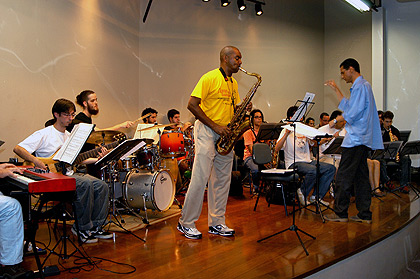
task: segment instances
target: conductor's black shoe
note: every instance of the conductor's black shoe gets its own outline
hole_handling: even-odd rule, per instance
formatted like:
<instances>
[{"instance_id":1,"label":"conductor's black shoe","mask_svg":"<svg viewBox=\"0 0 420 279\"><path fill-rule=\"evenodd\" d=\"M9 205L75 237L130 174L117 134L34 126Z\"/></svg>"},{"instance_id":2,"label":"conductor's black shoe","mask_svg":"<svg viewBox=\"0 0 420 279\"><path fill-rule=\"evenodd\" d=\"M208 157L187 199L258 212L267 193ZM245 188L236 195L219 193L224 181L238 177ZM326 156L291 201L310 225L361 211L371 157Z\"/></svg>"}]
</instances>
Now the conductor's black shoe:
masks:
<instances>
[{"instance_id":1,"label":"conductor's black shoe","mask_svg":"<svg viewBox=\"0 0 420 279\"><path fill-rule=\"evenodd\" d=\"M372 220L370 219L362 219L357 215L349 217L349 219L350 221L363 223L370 224L372 223Z\"/></svg>"},{"instance_id":2,"label":"conductor's black shoe","mask_svg":"<svg viewBox=\"0 0 420 279\"><path fill-rule=\"evenodd\" d=\"M213 226L209 226L209 231L207 232L214 234L224 236L234 236L235 232L233 229L229 228L226 225L222 224L218 224L220 225Z\"/></svg>"}]
</instances>

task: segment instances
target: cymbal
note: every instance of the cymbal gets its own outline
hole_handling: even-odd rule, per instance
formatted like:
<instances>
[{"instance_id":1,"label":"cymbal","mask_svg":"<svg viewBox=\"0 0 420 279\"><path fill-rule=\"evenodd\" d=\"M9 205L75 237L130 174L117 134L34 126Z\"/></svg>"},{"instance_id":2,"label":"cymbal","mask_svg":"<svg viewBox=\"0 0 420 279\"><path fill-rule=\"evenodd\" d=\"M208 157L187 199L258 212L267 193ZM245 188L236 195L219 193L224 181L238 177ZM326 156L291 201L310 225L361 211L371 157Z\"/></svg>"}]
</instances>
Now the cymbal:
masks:
<instances>
[{"instance_id":1,"label":"cymbal","mask_svg":"<svg viewBox=\"0 0 420 279\"><path fill-rule=\"evenodd\" d=\"M178 125L174 123L170 123L168 124L159 124L148 127L146 128L136 130L138 131L142 131L154 129L163 128L169 126L176 125Z\"/></svg>"},{"instance_id":2,"label":"cymbal","mask_svg":"<svg viewBox=\"0 0 420 279\"><path fill-rule=\"evenodd\" d=\"M125 137L125 134L121 132L117 131L109 130L104 130L100 131L93 131L86 142L92 144L100 144L104 143L107 144L121 139L121 138Z\"/></svg>"}]
</instances>

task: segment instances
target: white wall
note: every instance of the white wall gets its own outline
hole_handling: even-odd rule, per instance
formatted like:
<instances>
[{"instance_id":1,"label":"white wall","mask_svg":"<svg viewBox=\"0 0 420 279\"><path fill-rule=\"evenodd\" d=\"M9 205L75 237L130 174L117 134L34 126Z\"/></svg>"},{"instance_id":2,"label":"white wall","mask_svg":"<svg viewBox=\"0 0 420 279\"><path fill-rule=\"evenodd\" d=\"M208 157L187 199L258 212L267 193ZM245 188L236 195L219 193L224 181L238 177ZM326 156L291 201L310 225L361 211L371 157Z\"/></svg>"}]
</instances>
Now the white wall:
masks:
<instances>
[{"instance_id":1,"label":"white wall","mask_svg":"<svg viewBox=\"0 0 420 279\"><path fill-rule=\"evenodd\" d=\"M394 119L394 125L401 130L412 130L410 140L419 139L420 135L420 49L420 20L419 16L420 12L420 1L413 2L401 3L394 0L384 0L383 2L385 17L385 57L386 77L385 84L386 88L384 109L393 111L395 116ZM413 157L418 159L418 156Z\"/></svg>"},{"instance_id":2,"label":"white wall","mask_svg":"<svg viewBox=\"0 0 420 279\"><path fill-rule=\"evenodd\" d=\"M347 84L341 80L339 66L346 58L355 58L360 63L361 73L366 80L372 83L372 68L371 17L371 13L361 13L342 0L338 1L325 0L325 38L324 55L325 59L324 72L325 80L334 79L341 90L348 98L350 95L349 90L352 84ZM326 112L330 113L338 108L338 100L335 93L330 88L324 87L324 108Z\"/></svg>"},{"instance_id":3,"label":"white wall","mask_svg":"<svg viewBox=\"0 0 420 279\"><path fill-rule=\"evenodd\" d=\"M237 45L243 53L243 67L262 76L263 82L252 103L263 110L268 121L277 121L285 116L287 108L303 97L306 91L317 93L312 116L320 115L324 108L323 91L324 10L322 2L310 0L266 0L263 17L256 17L251 2L243 13L238 12L235 1L227 8L221 8L219 0L205 3L200 0L166 0L154 1L145 24L141 22L148 0L58 0L50 1L0 0L0 89L2 100L0 107L3 116L0 125L0 139L7 142L0 148L0 162L14 156L12 150L15 145L34 131L43 127L45 121L51 118L51 106L56 99L62 97L72 100L83 89L92 89L98 93L100 112L94 121L101 129L126 120L135 120L146 106L151 106L159 111L158 122L167 123L165 115L170 108L180 109L182 121L190 120L192 116L185 108L189 95L201 75L207 71L219 66L218 55L221 48L226 45ZM245 96L255 79L238 72L237 77L241 96Z\"/></svg>"}]
</instances>

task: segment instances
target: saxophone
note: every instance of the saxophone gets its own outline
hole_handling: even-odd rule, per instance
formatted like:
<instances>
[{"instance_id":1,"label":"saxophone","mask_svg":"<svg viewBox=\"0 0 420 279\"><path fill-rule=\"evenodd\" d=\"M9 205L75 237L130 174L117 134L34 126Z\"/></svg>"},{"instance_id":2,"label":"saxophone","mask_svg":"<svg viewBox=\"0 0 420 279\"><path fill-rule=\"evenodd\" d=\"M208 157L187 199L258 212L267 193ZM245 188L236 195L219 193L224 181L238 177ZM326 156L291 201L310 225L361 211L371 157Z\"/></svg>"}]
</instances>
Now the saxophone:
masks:
<instances>
[{"instance_id":1,"label":"saxophone","mask_svg":"<svg viewBox=\"0 0 420 279\"><path fill-rule=\"evenodd\" d=\"M389 127L389 132L390 142L396 141L394 139L394 136L391 130L391 127ZM395 161L398 162L400 161L399 155L399 151L396 155Z\"/></svg>"},{"instance_id":2,"label":"saxophone","mask_svg":"<svg viewBox=\"0 0 420 279\"><path fill-rule=\"evenodd\" d=\"M249 120L244 121L245 114L246 112L246 108L250 102L254 95L257 89L260 85L262 81L261 76L255 73L249 73L242 68L238 68L243 72L248 75L253 76L257 78L257 82L253 85L247 94L244 100L235 113L231 121L227 126L231 131L230 135L220 137L216 143L216 149L219 154L223 155L227 155L232 149L235 143L241 136L246 130L250 129L250 125Z\"/></svg>"}]
</instances>

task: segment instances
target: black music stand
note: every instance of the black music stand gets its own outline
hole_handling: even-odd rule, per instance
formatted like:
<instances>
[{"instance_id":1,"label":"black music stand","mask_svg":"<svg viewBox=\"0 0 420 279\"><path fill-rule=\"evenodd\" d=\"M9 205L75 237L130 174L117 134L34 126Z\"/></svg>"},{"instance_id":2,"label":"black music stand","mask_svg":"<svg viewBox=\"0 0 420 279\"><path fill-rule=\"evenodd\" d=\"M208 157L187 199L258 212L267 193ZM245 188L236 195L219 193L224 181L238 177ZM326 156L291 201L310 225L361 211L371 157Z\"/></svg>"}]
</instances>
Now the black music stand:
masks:
<instances>
[{"instance_id":1,"label":"black music stand","mask_svg":"<svg viewBox=\"0 0 420 279\"><path fill-rule=\"evenodd\" d=\"M385 142L383 143L384 147L384 149L376 150L375 151L371 157L371 159L379 160L383 159L388 160L395 160L399 151L400 151L401 147L404 143L401 141L395 141L391 142Z\"/></svg>"},{"instance_id":2,"label":"black music stand","mask_svg":"<svg viewBox=\"0 0 420 279\"><path fill-rule=\"evenodd\" d=\"M258 133L256 137L256 142L258 142L266 140L275 140L279 137L282 126L286 125L286 123L262 123L259 129ZM254 210L255 212L260 196L260 190L258 187L258 193L255 205L254 206ZM287 214L287 207L286 209L286 216ZM284 195L283 198L284 200Z\"/></svg>"},{"instance_id":3,"label":"black music stand","mask_svg":"<svg viewBox=\"0 0 420 279\"><path fill-rule=\"evenodd\" d=\"M122 158L127 157L145 145L145 142L141 139L129 139L131 140L126 140L113 149L107 154L96 162L95 165L101 166L101 170L108 167L110 175L110 183L112 206L112 213L110 213L109 222L119 227L144 242L146 242L145 240L139 237L132 232L125 229L117 219L116 208L116 204L117 202L122 206L133 214L142 219L143 223L148 223L147 218L147 212L146 215L146 219L139 215L130 208L116 199L115 194L115 182L117 178L115 167L116 163ZM112 218L116 219L114 222Z\"/></svg>"},{"instance_id":4,"label":"black music stand","mask_svg":"<svg viewBox=\"0 0 420 279\"><path fill-rule=\"evenodd\" d=\"M324 138L330 138L333 136L326 134L324 135L318 135L314 137L314 139L317 143L317 147L318 149L316 157L316 174L315 195L315 201L304 206L303 208L306 208L311 211L317 214L320 214L323 223L325 223L325 220L320 206L321 202L319 200L319 190L320 170L320 165L319 158L320 148L319 150L320 145L320 141ZM315 211L312 210L307 207L311 205L315 205ZM327 208L323 210L331 209L332 211L332 208L327 205L322 204Z\"/></svg>"},{"instance_id":5,"label":"black music stand","mask_svg":"<svg viewBox=\"0 0 420 279\"><path fill-rule=\"evenodd\" d=\"M385 142L383 143L384 147L384 149L379 149L374 151L370 159L382 161L391 160L395 160L400 149L404 142L400 141L394 141L392 142ZM396 193L396 191L391 190L389 192L395 195L400 198L402 197Z\"/></svg>"},{"instance_id":6,"label":"black music stand","mask_svg":"<svg viewBox=\"0 0 420 279\"><path fill-rule=\"evenodd\" d=\"M294 126L294 151L293 178L293 182L292 182L295 186L294 193L295 201L296 199L297 192L296 173L295 158L296 154L295 150L296 144L296 126L294 122L298 122L305 117L305 113L311 109L314 103L310 101L310 97L305 101L299 100L295 103L297 104L301 101L301 104L295 114L290 121L294 123L290 125ZM289 227L257 241L257 242L261 242L272 237L287 231L294 231L297 237L307 256L310 255L309 254L298 232L300 232L310 237L315 240L317 238L298 228L295 222L295 202L293 204L292 221L292 225ZM307 108L309 104L313 104L309 110Z\"/></svg>"},{"instance_id":7,"label":"black music stand","mask_svg":"<svg viewBox=\"0 0 420 279\"><path fill-rule=\"evenodd\" d=\"M399 154L400 157L411 155L420 154L420 140L418 140L414 141L407 142L399 149L401 150ZM420 198L420 193L419 189L418 189L411 184L408 184L408 185L413 191L416 195L415 199ZM403 188L403 186L401 186L397 188L392 190L391 192L393 192L399 190Z\"/></svg>"}]
</instances>

